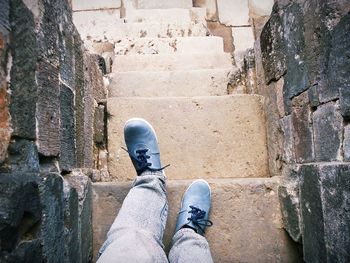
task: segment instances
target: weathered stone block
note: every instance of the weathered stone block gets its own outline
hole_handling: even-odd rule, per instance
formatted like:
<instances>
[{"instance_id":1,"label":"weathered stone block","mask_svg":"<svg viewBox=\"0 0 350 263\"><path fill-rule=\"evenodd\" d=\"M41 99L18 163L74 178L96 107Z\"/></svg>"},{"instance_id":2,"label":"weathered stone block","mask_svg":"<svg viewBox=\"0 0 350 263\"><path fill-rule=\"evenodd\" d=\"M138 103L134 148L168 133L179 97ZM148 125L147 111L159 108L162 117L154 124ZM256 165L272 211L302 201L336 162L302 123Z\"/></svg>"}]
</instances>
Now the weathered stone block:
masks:
<instances>
[{"instance_id":1,"label":"weathered stone block","mask_svg":"<svg viewBox=\"0 0 350 263\"><path fill-rule=\"evenodd\" d=\"M75 82L74 61L74 41L72 25L72 21L68 20L69 21L62 21L62 28L60 28L59 35L60 62L60 78L62 82L69 87L74 90L75 86ZM64 13L63 17L67 17L67 13Z\"/></svg>"},{"instance_id":2,"label":"weathered stone block","mask_svg":"<svg viewBox=\"0 0 350 263\"><path fill-rule=\"evenodd\" d=\"M229 26L242 26L249 25L249 15L248 0L217 0L217 4L219 19L221 23L226 25Z\"/></svg>"},{"instance_id":3,"label":"weathered stone block","mask_svg":"<svg viewBox=\"0 0 350 263\"><path fill-rule=\"evenodd\" d=\"M93 90L94 84L89 71L91 70L91 61L90 56L84 53L82 42L78 34L74 36L75 42L75 86L75 96L76 118L76 150L77 166L80 167L92 168L94 164L93 159L93 128L94 106Z\"/></svg>"},{"instance_id":4,"label":"weathered stone block","mask_svg":"<svg viewBox=\"0 0 350 263\"><path fill-rule=\"evenodd\" d=\"M308 104L308 96L306 92L305 92L298 96L294 98L292 102L293 106L292 111L292 121L294 129L294 139L295 157L297 162L300 163L310 162L314 160L314 150L313 135L313 131L311 123L311 110Z\"/></svg>"},{"instance_id":5,"label":"weathered stone block","mask_svg":"<svg viewBox=\"0 0 350 263\"><path fill-rule=\"evenodd\" d=\"M349 13L343 17L337 25L332 32L332 40L330 56L329 61L329 75L328 88L331 92L333 91L334 95L329 97L337 97L338 93L338 89L340 92L340 106L341 114L345 117L350 117L350 74L349 76L350 68L350 64L349 60L350 52L350 37L349 33L350 29L350 13Z\"/></svg>"},{"instance_id":6,"label":"weathered stone block","mask_svg":"<svg viewBox=\"0 0 350 263\"><path fill-rule=\"evenodd\" d=\"M284 102L286 111L290 114L290 109L291 99L295 96L306 90L309 86L307 69L305 64L304 49L304 35L303 16L301 8L296 2L283 9L282 21L283 29L283 40L285 43L284 47L281 51L285 53L286 64L287 72L284 78L285 79L284 86Z\"/></svg>"},{"instance_id":7,"label":"weathered stone block","mask_svg":"<svg viewBox=\"0 0 350 263\"><path fill-rule=\"evenodd\" d=\"M9 16L10 2L9 0L5 0L0 2L0 19L1 31L7 30L6 31L10 29Z\"/></svg>"},{"instance_id":8,"label":"weathered stone block","mask_svg":"<svg viewBox=\"0 0 350 263\"><path fill-rule=\"evenodd\" d=\"M258 81L258 92L265 96L264 103L264 110L266 111L267 125L266 124L267 132L267 146L269 154L268 156L269 160L269 168L271 176L275 176L280 175L280 171L282 166L283 141L283 137L280 120L281 116L278 105L280 92L276 92L282 89L283 82L283 78L276 82L273 82L267 87L263 78ZM261 56L256 55L257 69L257 73L260 76L264 76L261 63ZM257 46L261 45L257 42ZM259 47L256 50L259 52Z\"/></svg>"},{"instance_id":9,"label":"weathered stone block","mask_svg":"<svg viewBox=\"0 0 350 263\"><path fill-rule=\"evenodd\" d=\"M310 165L303 165L300 170L301 182L300 191L301 207L301 211L303 223L303 243L304 259L309 262L324 262L326 258L326 250L324 236L325 236L324 227L324 221L322 207L321 192L318 175L317 168Z\"/></svg>"},{"instance_id":10,"label":"weathered stone block","mask_svg":"<svg viewBox=\"0 0 350 263\"><path fill-rule=\"evenodd\" d=\"M325 1L308 1L308 4L302 6L304 15L303 17L304 23L304 41L306 43L304 53L305 55L304 60L308 74L309 84L312 86L317 87L317 91L320 102L325 102L330 100L333 95L330 88L328 87L326 74L330 49L330 29L332 23L328 22L330 17L334 17L336 16L331 6L338 1L329 2Z\"/></svg>"},{"instance_id":11,"label":"weathered stone block","mask_svg":"<svg viewBox=\"0 0 350 263\"><path fill-rule=\"evenodd\" d=\"M348 118L350 117L350 88L349 90L350 85L345 86L347 87L340 88L340 101L339 99L340 106L340 110L343 117ZM350 81L349 82L350 84Z\"/></svg>"},{"instance_id":12,"label":"weathered stone block","mask_svg":"<svg viewBox=\"0 0 350 263\"><path fill-rule=\"evenodd\" d=\"M84 167L84 102L83 104L84 96L84 62L83 49L82 42L78 33L76 32L74 35L74 48L75 64L74 62L75 68L75 96L76 118L76 149L77 167Z\"/></svg>"},{"instance_id":13,"label":"weathered stone block","mask_svg":"<svg viewBox=\"0 0 350 263\"><path fill-rule=\"evenodd\" d=\"M313 86L309 88L308 91L309 102L311 107L316 107L320 104L317 88L317 86Z\"/></svg>"},{"instance_id":14,"label":"weathered stone block","mask_svg":"<svg viewBox=\"0 0 350 263\"><path fill-rule=\"evenodd\" d=\"M63 181L59 174L49 173L47 174L41 174L42 180L39 186L41 209L42 207L41 230L41 235L43 254L47 262L51 262L55 263L62 262L62 254L65 250L64 245L64 211L63 188Z\"/></svg>"},{"instance_id":15,"label":"weathered stone block","mask_svg":"<svg viewBox=\"0 0 350 263\"><path fill-rule=\"evenodd\" d=\"M36 144L34 142L22 139L17 139L12 141L8 149L10 163L11 167L9 168L13 171L30 172L40 172L39 159L38 152Z\"/></svg>"},{"instance_id":16,"label":"weathered stone block","mask_svg":"<svg viewBox=\"0 0 350 263\"><path fill-rule=\"evenodd\" d=\"M60 166L63 171L70 171L76 166L75 143L75 120L74 93L70 88L63 84L61 84L60 87L60 153L59 160Z\"/></svg>"},{"instance_id":17,"label":"weathered stone block","mask_svg":"<svg viewBox=\"0 0 350 263\"><path fill-rule=\"evenodd\" d=\"M224 41L224 51L228 53L230 53L234 51L233 45L232 28L221 24L218 22L214 22L208 21L207 24L209 30L212 35L222 37Z\"/></svg>"},{"instance_id":18,"label":"weathered stone block","mask_svg":"<svg viewBox=\"0 0 350 263\"><path fill-rule=\"evenodd\" d=\"M287 163L294 163L295 161L294 139L293 137L294 131L293 126L292 117L293 116L289 115L281 119L281 126L283 134L283 157L282 155L283 160Z\"/></svg>"},{"instance_id":19,"label":"weathered stone block","mask_svg":"<svg viewBox=\"0 0 350 263\"><path fill-rule=\"evenodd\" d=\"M97 105L99 106L95 108L94 125L94 139L95 143L100 144L104 144L105 142L105 106L103 105Z\"/></svg>"},{"instance_id":20,"label":"weathered stone block","mask_svg":"<svg viewBox=\"0 0 350 263\"><path fill-rule=\"evenodd\" d=\"M315 146L315 157L317 161L332 161L341 160L341 148L343 128L343 120L341 115L338 109L338 105L332 102L319 106L313 115L314 144Z\"/></svg>"},{"instance_id":21,"label":"weathered stone block","mask_svg":"<svg viewBox=\"0 0 350 263\"><path fill-rule=\"evenodd\" d=\"M103 82L103 78L102 71L99 66L99 62L101 57L98 55L92 54L94 55L89 55L86 57L86 61L85 61L87 69L85 73L86 73L86 77L85 82L86 84L90 84L92 87L93 97L96 101L98 103L103 102L106 100L107 96L107 91L104 86Z\"/></svg>"},{"instance_id":22,"label":"weathered stone block","mask_svg":"<svg viewBox=\"0 0 350 263\"><path fill-rule=\"evenodd\" d=\"M26 263L39 262L37 263L45 262L42 255L42 248L41 244L40 239L34 239L36 240L24 241L20 243L19 243L16 249L10 252L5 251L1 252L0 257L1 262L4 263L12 263L21 262Z\"/></svg>"},{"instance_id":23,"label":"weathered stone block","mask_svg":"<svg viewBox=\"0 0 350 263\"><path fill-rule=\"evenodd\" d=\"M344 157L344 161L349 162L350 160L350 125L346 125L344 128L344 138L343 145Z\"/></svg>"},{"instance_id":24,"label":"weathered stone block","mask_svg":"<svg viewBox=\"0 0 350 263\"><path fill-rule=\"evenodd\" d=\"M34 17L30 10L25 6L21 0L10 1L11 40L11 52L13 61L11 71L11 83L10 87L11 93L11 102L10 106L11 120L13 131L13 135L24 138L32 139L36 139L36 121L35 117L36 113L37 90L37 86L35 78L36 64L38 53L38 48L36 38Z\"/></svg>"},{"instance_id":25,"label":"weathered stone block","mask_svg":"<svg viewBox=\"0 0 350 263\"><path fill-rule=\"evenodd\" d=\"M80 230L79 215L78 196L77 192L75 188L70 186L68 182L64 180L63 185L64 183L64 197L65 207L64 211L65 233L65 253L67 262L73 263L76 262L81 262L81 241Z\"/></svg>"},{"instance_id":26,"label":"weathered stone block","mask_svg":"<svg viewBox=\"0 0 350 263\"><path fill-rule=\"evenodd\" d=\"M40 61L37 66L38 71L36 75L38 86L38 97L36 118L38 133L38 149L39 153L45 156L57 156L60 151L60 136L59 132L60 128L60 102L59 73L59 69L53 65L44 61Z\"/></svg>"},{"instance_id":27,"label":"weathered stone block","mask_svg":"<svg viewBox=\"0 0 350 263\"><path fill-rule=\"evenodd\" d=\"M1 204L0 209L0 232L1 252L6 251L10 252L15 250L18 243L22 240L30 241L39 237L39 231L41 215L40 192L39 194L38 186L40 179L36 174L18 173L14 173L8 174L2 173L0 177L0 200ZM0 253L0 262L2 258L2 253ZM16 251L13 256L17 255Z\"/></svg>"},{"instance_id":28,"label":"weathered stone block","mask_svg":"<svg viewBox=\"0 0 350 263\"><path fill-rule=\"evenodd\" d=\"M304 259L308 262L348 262L350 259L350 253L349 249L350 245L349 234L350 236L350 216L349 212L350 206L350 182L349 177L350 167L346 164L320 164L318 165L303 165L300 170L301 182L301 204L303 223L303 239Z\"/></svg>"},{"instance_id":29,"label":"weathered stone block","mask_svg":"<svg viewBox=\"0 0 350 263\"><path fill-rule=\"evenodd\" d=\"M37 24L37 39L39 52L38 53L39 58L51 64L56 67L60 66L59 65L59 58L60 54L59 45L59 38L58 34L59 30L59 15L58 2L50 1L37 1L42 5L42 9L38 11L41 15L35 14L37 15L36 19L40 19L40 23Z\"/></svg>"},{"instance_id":30,"label":"weathered stone block","mask_svg":"<svg viewBox=\"0 0 350 263\"><path fill-rule=\"evenodd\" d=\"M297 191L293 191L294 189L292 191L285 186L280 186L279 189L279 194L282 212L283 215L284 227L287 231L294 241L299 242L301 241L301 232L300 225L299 204L298 193Z\"/></svg>"},{"instance_id":31,"label":"weathered stone block","mask_svg":"<svg viewBox=\"0 0 350 263\"><path fill-rule=\"evenodd\" d=\"M302 227L300 207L299 188L300 184L299 183L300 179L298 177L298 167L287 165L282 173L283 179L278 191L282 214L283 222L284 227L295 242L301 242L301 231Z\"/></svg>"},{"instance_id":32,"label":"weathered stone block","mask_svg":"<svg viewBox=\"0 0 350 263\"><path fill-rule=\"evenodd\" d=\"M265 82L268 83L274 80L278 80L281 76L285 74L286 70L286 61L284 48L283 31L283 23L282 19L279 14L279 9L277 4L275 4L270 19L266 24L261 33L260 40L262 55L262 61L265 73Z\"/></svg>"},{"instance_id":33,"label":"weathered stone block","mask_svg":"<svg viewBox=\"0 0 350 263\"><path fill-rule=\"evenodd\" d=\"M96 63L91 56L85 53L84 56L84 78L83 97L81 102L82 104L84 114L83 117L83 132L84 136L83 141L84 139L83 148L83 166L81 167L92 168L93 166L93 131L94 105L94 91L95 83L93 79L91 74L91 70L95 67L97 67Z\"/></svg>"},{"instance_id":34,"label":"weathered stone block","mask_svg":"<svg viewBox=\"0 0 350 263\"><path fill-rule=\"evenodd\" d=\"M278 113L281 119L282 118L287 115L286 114L284 102L283 90L284 86L284 79L282 76L277 82L273 83L270 84L272 90L273 87L273 91L271 92L274 92L276 97L276 102Z\"/></svg>"},{"instance_id":35,"label":"weathered stone block","mask_svg":"<svg viewBox=\"0 0 350 263\"><path fill-rule=\"evenodd\" d=\"M78 195L79 211L79 239L81 239L81 256L82 262L90 262L92 258L92 218L91 187L91 180L80 171L76 169L71 175L65 176L65 180L68 182L71 187L75 188Z\"/></svg>"},{"instance_id":36,"label":"weathered stone block","mask_svg":"<svg viewBox=\"0 0 350 263\"><path fill-rule=\"evenodd\" d=\"M350 247L350 241L348 237L350 236L350 189L350 181L349 177L350 169L349 165L330 165L322 167L321 168L319 173L321 181L321 194L322 198L325 232L325 240L327 251L327 258L328 262L350 262L350 252L348 248Z\"/></svg>"},{"instance_id":37,"label":"weathered stone block","mask_svg":"<svg viewBox=\"0 0 350 263\"><path fill-rule=\"evenodd\" d=\"M2 173L0 177L0 198L1 202L0 215L0 229L1 249L0 258L1 262L62 262L63 244L64 246L63 233L63 204L62 181L59 175L55 174L45 174L23 173L6 174Z\"/></svg>"},{"instance_id":38,"label":"weathered stone block","mask_svg":"<svg viewBox=\"0 0 350 263\"><path fill-rule=\"evenodd\" d=\"M269 89L266 88L267 86L265 82L265 75L263 66L262 61L262 54L260 40L261 40L259 36L254 43L255 65L256 73L257 90L257 94L263 95L267 98L266 94Z\"/></svg>"}]
</instances>

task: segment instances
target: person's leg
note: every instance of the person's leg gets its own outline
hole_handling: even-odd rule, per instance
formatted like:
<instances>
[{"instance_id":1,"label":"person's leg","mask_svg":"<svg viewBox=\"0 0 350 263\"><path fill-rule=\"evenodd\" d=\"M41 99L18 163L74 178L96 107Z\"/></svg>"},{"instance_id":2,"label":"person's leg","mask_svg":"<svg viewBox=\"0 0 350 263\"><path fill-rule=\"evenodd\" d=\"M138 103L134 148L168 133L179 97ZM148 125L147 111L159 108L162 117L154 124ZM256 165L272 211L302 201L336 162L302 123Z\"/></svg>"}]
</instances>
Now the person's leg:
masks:
<instances>
[{"instance_id":1,"label":"person's leg","mask_svg":"<svg viewBox=\"0 0 350 263\"><path fill-rule=\"evenodd\" d=\"M183 263L192 262L211 263L213 262L208 242L203 235L206 226L211 226L212 222L208 220L209 216L211 200L211 193L210 188L207 182L203 180L197 180L192 183L186 191L183 197L181 206L177 221L176 232L172 241L172 247L169 253L169 263Z\"/></svg>"},{"instance_id":2,"label":"person's leg","mask_svg":"<svg viewBox=\"0 0 350 263\"><path fill-rule=\"evenodd\" d=\"M144 120L140 119L131 119L126 124L124 130L125 141L128 149L127 150L131 158L138 175L132 188L125 199L121 208L116 218L107 235L107 239L100 250L100 257L97 263L122 262L138 262L143 263L164 262L168 262L166 255L163 249L162 240L166 222L168 210L165 177L162 171L160 160L158 144L155 133L151 125Z\"/></svg>"},{"instance_id":3,"label":"person's leg","mask_svg":"<svg viewBox=\"0 0 350 263\"><path fill-rule=\"evenodd\" d=\"M167 262L167 258L163 249L162 240L168 212L168 206L166 198L165 178L162 172L150 172L146 171L136 179L133 187L128 194L124 201L119 213L109 231L107 235L107 239L100 251L100 257L97 263L118 262L140 262L144 263L163 262Z\"/></svg>"}]
</instances>

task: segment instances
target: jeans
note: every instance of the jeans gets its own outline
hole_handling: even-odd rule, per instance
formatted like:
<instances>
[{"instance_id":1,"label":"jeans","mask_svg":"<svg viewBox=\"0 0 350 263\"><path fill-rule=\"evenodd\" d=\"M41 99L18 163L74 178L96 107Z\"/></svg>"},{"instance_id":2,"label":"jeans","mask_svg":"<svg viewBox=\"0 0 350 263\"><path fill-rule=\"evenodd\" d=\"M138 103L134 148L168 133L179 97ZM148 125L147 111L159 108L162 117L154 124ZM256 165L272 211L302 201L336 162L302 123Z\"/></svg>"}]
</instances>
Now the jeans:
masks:
<instances>
[{"instance_id":1,"label":"jeans","mask_svg":"<svg viewBox=\"0 0 350 263\"><path fill-rule=\"evenodd\" d=\"M200 263L208 263L213 262L208 243L204 237L198 234L194 230L187 228L183 228L176 232L172 240L172 246L167 259L162 241L168 213L168 206L166 188L166 180L163 172L154 172L146 171L140 176L138 176L124 201L122 206L118 214L107 235L107 239L101 248L98 263L108 263L117 262L126 263L130 262L151 263L166 263L164 262L176 263L180 262L185 263L195 262Z\"/></svg>"}]
</instances>

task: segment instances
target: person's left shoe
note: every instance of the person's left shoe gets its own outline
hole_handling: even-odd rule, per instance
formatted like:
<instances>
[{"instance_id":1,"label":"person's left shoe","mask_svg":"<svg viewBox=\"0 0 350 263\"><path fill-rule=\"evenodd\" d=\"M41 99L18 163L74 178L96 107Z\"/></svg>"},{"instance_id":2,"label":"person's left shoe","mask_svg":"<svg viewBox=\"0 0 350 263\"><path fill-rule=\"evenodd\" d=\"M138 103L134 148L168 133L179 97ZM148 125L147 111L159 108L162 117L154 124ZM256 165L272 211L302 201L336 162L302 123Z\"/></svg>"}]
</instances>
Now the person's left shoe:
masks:
<instances>
[{"instance_id":1,"label":"person's left shoe","mask_svg":"<svg viewBox=\"0 0 350 263\"><path fill-rule=\"evenodd\" d=\"M138 175L141 175L145 171L162 171L165 167L161 167L160 154L156 134L153 128L146 120L139 118L132 118L125 123L124 130L124 136L127 149L122 148L128 152L134 166Z\"/></svg>"},{"instance_id":2,"label":"person's left shoe","mask_svg":"<svg viewBox=\"0 0 350 263\"><path fill-rule=\"evenodd\" d=\"M194 181L188 188L184 194L181 205L180 212L179 211L176 227L176 232L182 228L191 228L199 234L203 235L207 226L211 226L214 224L208 219L211 205L211 190L209 185L204 179L200 179Z\"/></svg>"}]
</instances>

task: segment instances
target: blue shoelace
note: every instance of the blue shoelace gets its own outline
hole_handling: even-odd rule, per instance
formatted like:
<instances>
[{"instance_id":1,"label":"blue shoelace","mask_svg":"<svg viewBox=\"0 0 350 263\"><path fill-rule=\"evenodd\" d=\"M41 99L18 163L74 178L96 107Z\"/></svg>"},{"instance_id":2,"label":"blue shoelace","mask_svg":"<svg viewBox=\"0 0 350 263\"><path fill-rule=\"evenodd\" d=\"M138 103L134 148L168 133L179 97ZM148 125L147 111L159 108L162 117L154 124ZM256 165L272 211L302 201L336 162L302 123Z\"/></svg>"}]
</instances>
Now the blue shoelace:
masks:
<instances>
[{"instance_id":1,"label":"blue shoelace","mask_svg":"<svg viewBox=\"0 0 350 263\"><path fill-rule=\"evenodd\" d=\"M206 215L206 211L204 211L198 208L193 206L188 206L192 209L187 213L191 213L191 217L186 220L188 220L192 222L194 226L198 229L200 233L198 234L205 234L204 227L210 227L213 225L212 221L204 219L205 215Z\"/></svg>"},{"instance_id":2,"label":"blue shoelace","mask_svg":"<svg viewBox=\"0 0 350 263\"><path fill-rule=\"evenodd\" d=\"M145 154L150 150L148 149L142 149L136 150L136 156L123 147L120 147L125 151L126 151L133 160L137 163L138 169L136 169L138 175L142 174L143 172L147 170L152 171L161 171L165 169L167 167L171 165L169 164L167 165L158 169L150 168L151 165L152 167L152 163L150 163L149 164L148 159L150 159L150 155Z\"/></svg>"}]
</instances>

